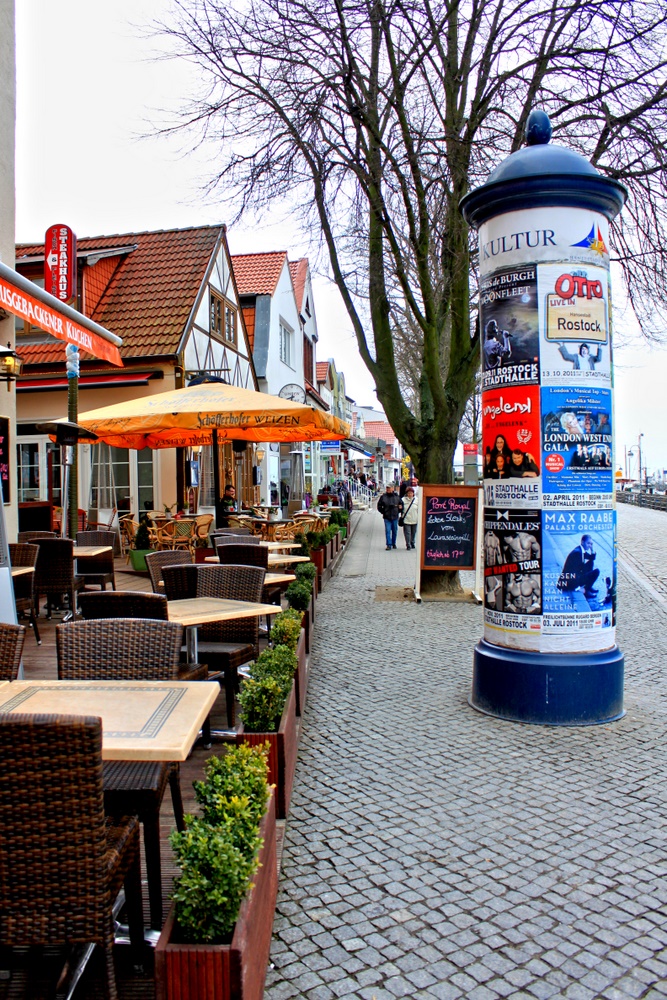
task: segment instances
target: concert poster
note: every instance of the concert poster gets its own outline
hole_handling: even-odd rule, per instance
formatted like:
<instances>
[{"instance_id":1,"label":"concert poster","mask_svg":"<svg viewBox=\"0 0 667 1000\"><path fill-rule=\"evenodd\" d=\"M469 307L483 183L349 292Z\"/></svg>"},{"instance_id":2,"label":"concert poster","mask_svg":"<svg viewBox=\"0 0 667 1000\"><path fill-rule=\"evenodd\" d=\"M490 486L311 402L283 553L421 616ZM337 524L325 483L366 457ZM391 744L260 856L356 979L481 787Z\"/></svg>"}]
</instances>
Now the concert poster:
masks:
<instances>
[{"instance_id":1,"label":"concert poster","mask_svg":"<svg viewBox=\"0 0 667 1000\"><path fill-rule=\"evenodd\" d=\"M534 265L497 272L482 278L480 286L480 320L482 332L483 390L511 385L535 385L539 383L539 369L538 350L539 334L536 269Z\"/></svg>"},{"instance_id":2,"label":"concert poster","mask_svg":"<svg viewBox=\"0 0 667 1000\"><path fill-rule=\"evenodd\" d=\"M483 540L484 562L484 610L485 632L487 639L517 648L539 649L542 607L541 578L542 556L541 519L540 510L485 508Z\"/></svg>"},{"instance_id":3,"label":"concert poster","mask_svg":"<svg viewBox=\"0 0 667 1000\"><path fill-rule=\"evenodd\" d=\"M611 386L611 358L609 277L606 268L570 261L571 262L541 264L537 267L540 338L539 348L541 385Z\"/></svg>"},{"instance_id":4,"label":"concert poster","mask_svg":"<svg viewBox=\"0 0 667 1000\"><path fill-rule=\"evenodd\" d=\"M615 642L616 576L616 516L614 510L585 510L554 509L543 511L543 546L542 582L543 588L542 651L592 652L610 648Z\"/></svg>"},{"instance_id":5,"label":"concert poster","mask_svg":"<svg viewBox=\"0 0 667 1000\"><path fill-rule=\"evenodd\" d=\"M550 386L541 388L543 489L543 506L610 506L613 496L612 410L611 390L592 386Z\"/></svg>"},{"instance_id":6,"label":"concert poster","mask_svg":"<svg viewBox=\"0 0 667 1000\"><path fill-rule=\"evenodd\" d=\"M482 395L483 456L485 503L490 506L522 507L531 508L541 503L541 441L539 411L539 386L513 386L500 390L487 390Z\"/></svg>"}]
</instances>

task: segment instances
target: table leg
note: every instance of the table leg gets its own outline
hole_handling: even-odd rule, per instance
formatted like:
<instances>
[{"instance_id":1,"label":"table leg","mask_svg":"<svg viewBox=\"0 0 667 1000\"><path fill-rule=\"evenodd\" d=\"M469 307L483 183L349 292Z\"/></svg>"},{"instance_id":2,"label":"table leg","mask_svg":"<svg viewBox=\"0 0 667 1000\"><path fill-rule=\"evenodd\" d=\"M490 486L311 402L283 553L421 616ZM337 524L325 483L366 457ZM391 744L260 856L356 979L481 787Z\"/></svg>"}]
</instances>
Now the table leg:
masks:
<instances>
[{"instance_id":1,"label":"table leg","mask_svg":"<svg viewBox=\"0 0 667 1000\"><path fill-rule=\"evenodd\" d=\"M197 626L186 626L186 651L187 663L194 664L198 663L198 637Z\"/></svg>"}]
</instances>

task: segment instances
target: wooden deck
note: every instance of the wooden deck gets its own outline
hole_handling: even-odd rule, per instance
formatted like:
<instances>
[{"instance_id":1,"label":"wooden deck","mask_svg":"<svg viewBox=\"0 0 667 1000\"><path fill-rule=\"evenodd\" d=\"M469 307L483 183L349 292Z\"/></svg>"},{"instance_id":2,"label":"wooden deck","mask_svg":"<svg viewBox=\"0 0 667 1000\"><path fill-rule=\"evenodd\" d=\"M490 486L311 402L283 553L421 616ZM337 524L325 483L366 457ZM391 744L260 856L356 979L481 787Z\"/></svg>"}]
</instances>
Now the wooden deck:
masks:
<instances>
[{"instance_id":1,"label":"wooden deck","mask_svg":"<svg viewBox=\"0 0 667 1000\"><path fill-rule=\"evenodd\" d=\"M28 950L9 980L1 977L6 964L0 960L0 1000L47 1000L62 963L57 952L40 954L36 961L33 950ZM28 627L23 658L25 679L56 679L55 627L63 618L56 612L51 620L47 621L42 610L38 621L42 645L37 646L32 630ZM136 974L129 959L129 950L119 946L116 950L116 963L119 1000L154 1000L153 969L153 952L147 947L143 974ZM216 742L210 752L198 746L181 766L181 783L186 813L197 811L191 783L202 777L205 762L212 753L224 753L224 744ZM176 871L168 839L170 831L175 828L170 794L166 792L161 813L162 877L165 915L168 908L171 889ZM74 1000L97 1000L104 995L99 953L95 954L75 992ZM149 576L133 573L122 558L116 560L116 584L118 589L151 592ZM212 711L212 728L227 729L227 722L223 689ZM285 821L278 821L278 853L280 858ZM148 899L144 883L144 904L145 920L148 927Z\"/></svg>"}]
</instances>

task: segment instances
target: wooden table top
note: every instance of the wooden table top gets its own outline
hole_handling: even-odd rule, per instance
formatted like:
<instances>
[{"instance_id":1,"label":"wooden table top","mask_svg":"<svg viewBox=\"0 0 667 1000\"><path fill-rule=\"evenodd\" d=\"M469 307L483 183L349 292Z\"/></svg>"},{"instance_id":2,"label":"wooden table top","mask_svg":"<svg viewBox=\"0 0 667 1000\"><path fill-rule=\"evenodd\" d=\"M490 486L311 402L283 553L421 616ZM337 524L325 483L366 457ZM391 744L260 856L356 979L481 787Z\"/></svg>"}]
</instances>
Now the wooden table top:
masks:
<instances>
[{"instance_id":1,"label":"wooden table top","mask_svg":"<svg viewBox=\"0 0 667 1000\"><path fill-rule=\"evenodd\" d=\"M278 584L287 582L291 582L297 578L294 574L284 573L273 573L269 572L265 574L264 583L265 586L274 584ZM219 564L219 557L215 556L205 557L205 562ZM158 581L158 586L160 589L164 589L164 580Z\"/></svg>"},{"instance_id":2,"label":"wooden table top","mask_svg":"<svg viewBox=\"0 0 667 1000\"><path fill-rule=\"evenodd\" d=\"M218 682L138 681L16 681L0 685L0 712L88 715L102 718L103 735L102 755L104 759L186 761L203 722L220 693Z\"/></svg>"},{"instance_id":3,"label":"wooden table top","mask_svg":"<svg viewBox=\"0 0 667 1000\"><path fill-rule=\"evenodd\" d=\"M11 567L11 577L17 577L22 575L31 574L35 572L35 566L19 566L17 567Z\"/></svg>"},{"instance_id":4,"label":"wooden table top","mask_svg":"<svg viewBox=\"0 0 667 1000\"><path fill-rule=\"evenodd\" d=\"M289 555L277 553L271 553L268 557L268 565L292 565L304 562L309 562L310 560L308 556Z\"/></svg>"},{"instance_id":5,"label":"wooden table top","mask_svg":"<svg viewBox=\"0 0 667 1000\"><path fill-rule=\"evenodd\" d=\"M277 605L240 601L209 597L189 598L168 601L168 616L170 621L176 621L185 627L189 627L223 621L228 621L250 617L257 617L279 613L282 609Z\"/></svg>"},{"instance_id":6,"label":"wooden table top","mask_svg":"<svg viewBox=\"0 0 667 1000\"><path fill-rule=\"evenodd\" d=\"M271 551L278 550L300 548L302 544L298 542L268 541L260 541L260 546L267 548Z\"/></svg>"},{"instance_id":7,"label":"wooden table top","mask_svg":"<svg viewBox=\"0 0 667 1000\"><path fill-rule=\"evenodd\" d=\"M100 555L112 551L113 547L109 545L104 545L80 546L74 545L73 550L74 558L89 557L99 556Z\"/></svg>"}]
</instances>

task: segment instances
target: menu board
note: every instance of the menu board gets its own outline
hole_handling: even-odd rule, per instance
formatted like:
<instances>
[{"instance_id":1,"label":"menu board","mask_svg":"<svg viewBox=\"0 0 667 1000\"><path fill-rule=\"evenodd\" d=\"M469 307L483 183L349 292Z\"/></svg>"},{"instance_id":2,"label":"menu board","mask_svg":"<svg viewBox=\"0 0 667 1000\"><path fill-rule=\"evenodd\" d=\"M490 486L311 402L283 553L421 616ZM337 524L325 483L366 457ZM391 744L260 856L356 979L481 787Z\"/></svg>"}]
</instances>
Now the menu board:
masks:
<instances>
[{"instance_id":1,"label":"menu board","mask_svg":"<svg viewBox=\"0 0 667 1000\"><path fill-rule=\"evenodd\" d=\"M2 487L2 501L5 505L10 503L10 489L9 436L9 418L5 417L0 417L0 480Z\"/></svg>"},{"instance_id":2,"label":"menu board","mask_svg":"<svg viewBox=\"0 0 667 1000\"><path fill-rule=\"evenodd\" d=\"M419 486L421 519L421 568L427 570L471 570L475 568L476 556L476 532L479 488L470 486L440 485L428 485Z\"/></svg>"}]
</instances>

